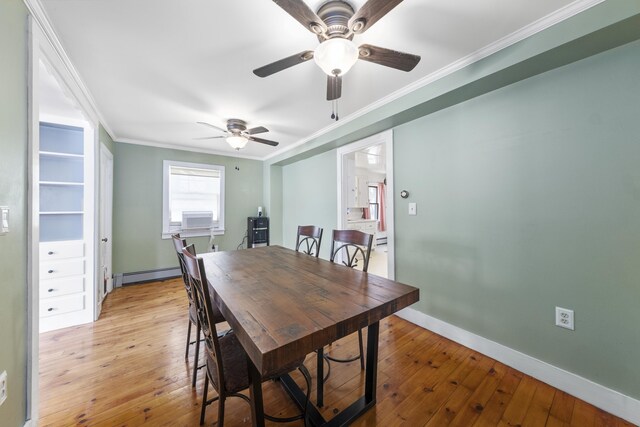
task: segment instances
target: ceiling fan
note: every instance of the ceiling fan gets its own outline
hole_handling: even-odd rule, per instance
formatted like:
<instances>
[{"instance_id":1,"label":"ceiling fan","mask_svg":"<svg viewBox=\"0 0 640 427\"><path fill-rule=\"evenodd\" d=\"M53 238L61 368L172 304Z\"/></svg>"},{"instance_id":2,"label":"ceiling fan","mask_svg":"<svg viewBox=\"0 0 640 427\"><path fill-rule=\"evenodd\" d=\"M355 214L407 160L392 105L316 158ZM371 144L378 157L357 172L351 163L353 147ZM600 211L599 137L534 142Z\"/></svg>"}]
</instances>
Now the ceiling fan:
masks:
<instances>
[{"instance_id":1,"label":"ceiling fan","mask_svg":"<svg viewBox=\"0 0 640 427\"><path fill-rule=\"evenodd\" d=\"M407 72L412 70L420 61L420 56L366 44L356 46L352 40L355 35L360 35L399 4L403 0L369 0L356 12L351 5L343 0L330 0L321 5L316 14L301 0L272 0L306 28L318 37L320 43L315 50L307 50L256 69L252 72L260 77L265 77L293 66L307 61L313 58L319 67L328 75L327 84L327 100L334 101L334 112L330 118L339 120L335 110L335 101L341 97L342 83L342 76L360 59Z\"/></svg>"},{"instance_id":2,"label":"ceiling fan","mask_svg":"<svg viewBox=\"0 0 640 427\"><path fill-rule=\"evenodd\" d=\"M227 129L226 130L206 122L197 122L197 123L217 130L226 134L226 135L198 138L194 139L210 139L225 138L228 144L234 149L239 150L245 147L248 141L252 141L272 146L278 146L280 143L273 141L256 137L252 135L269 132L269 130L261 126L249 129L248 129L245 121L238 119L228 119L226 125Z\"/></svg>"}]
</instances>

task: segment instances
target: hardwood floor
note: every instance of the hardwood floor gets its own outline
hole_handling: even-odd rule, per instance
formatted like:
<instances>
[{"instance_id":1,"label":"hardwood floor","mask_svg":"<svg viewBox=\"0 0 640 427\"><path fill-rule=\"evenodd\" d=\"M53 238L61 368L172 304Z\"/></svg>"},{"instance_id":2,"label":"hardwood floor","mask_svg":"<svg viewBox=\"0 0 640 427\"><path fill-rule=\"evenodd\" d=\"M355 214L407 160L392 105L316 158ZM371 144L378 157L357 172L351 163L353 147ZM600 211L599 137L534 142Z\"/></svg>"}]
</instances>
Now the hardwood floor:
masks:
<instances>
[{"instance_id":1,"label":"hardwood floor","mask_svg":"<svg viewBox=\"0 0 640 427\"><path fill-rule=\"evenodd\" d=\"M40 346L40 426L135 426L143 424L155 426L198 426L203 381L201 372L195 390L190 385L191 362L184 359L187 319L187 301L183 286L178 279L117 289L105 301L101 318L95 323L42 334ZM392 315L381 322L377 405L356 422L356 426L517 426L632 426L626 422L489 358ZM359 395L364 384L363 374L355 363L334 365L326 385L324 414L329 416L340 411ZM273 415L295 414L296 409L276 382L263 384L266 412ZM249 406L242 399L230 398L226 404L225 421L226 426L250 425ZM333 346L332 352L342 355L357 350L356 334ZM217 406L212 404L207 411L206 425L215 425ZM307 365L314 376L315 356L308 356Z\"/></svg>"}]
</instances>

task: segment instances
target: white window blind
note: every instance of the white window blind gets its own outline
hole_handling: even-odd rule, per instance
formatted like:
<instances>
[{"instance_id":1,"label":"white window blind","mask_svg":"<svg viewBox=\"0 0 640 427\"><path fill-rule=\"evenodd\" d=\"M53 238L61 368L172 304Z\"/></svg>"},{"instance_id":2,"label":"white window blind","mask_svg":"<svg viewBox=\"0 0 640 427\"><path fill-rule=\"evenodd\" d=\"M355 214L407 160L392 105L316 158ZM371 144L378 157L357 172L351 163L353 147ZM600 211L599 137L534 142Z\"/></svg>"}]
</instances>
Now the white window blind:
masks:
<instances>
[{"instance_id":1,"label":"white window blind","mask_svg":"<svg viewBox=\"0 0 640 427\"><path fill-rule=\"evenodd\" d=\"M212 211L214 224L219 221L220 201L220 171L176 166L171 166L170 171L170 181L169 185L170 197L170 220L172 224L180 223L182 219L182 213L185 211Z\"/></svg>"},{"instance_id":2,"label":"white window blind","mask_svg":"<svg viewBox=\"0 0 640 427\"><path fill-rule=\"evenodd\" d=\"M183 212L213 212L213 220L214 234L222 234L224 230L224 166L177 162L164 160L163 237L168 238L173 233L182 231L182 224ZM209 234L209 229L197 231L188 231L190 236Z\"/></svg>"}]
</instances>

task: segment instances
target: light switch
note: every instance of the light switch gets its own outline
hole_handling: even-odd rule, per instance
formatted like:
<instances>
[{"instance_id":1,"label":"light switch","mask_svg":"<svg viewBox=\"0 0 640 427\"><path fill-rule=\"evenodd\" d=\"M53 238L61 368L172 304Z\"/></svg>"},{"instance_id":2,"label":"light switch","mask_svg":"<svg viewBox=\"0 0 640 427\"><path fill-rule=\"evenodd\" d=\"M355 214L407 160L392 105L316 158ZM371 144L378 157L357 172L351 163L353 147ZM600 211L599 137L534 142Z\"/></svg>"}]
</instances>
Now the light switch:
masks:
<instances>
[{"instance_id":1,"label":"light switch","mask_svg":"<svg viewBox=\"0 0 640 427\"><path fill-rule=\"evenodd\" d=\"M412 202L408 204L408 214L411 215L417 215L417 204L414 202Z\"/></svg>"},{"instance_id":2,"label":"light switch","mask_svg":"<svg viewBox=\"0 0 640 427\"><path fill-rule=\"evenodd\" d=\"M1 218L0 227L0 236L9 232L9 208L5 206L0 206L0 214Z\"/></svg>"}]
</instances>

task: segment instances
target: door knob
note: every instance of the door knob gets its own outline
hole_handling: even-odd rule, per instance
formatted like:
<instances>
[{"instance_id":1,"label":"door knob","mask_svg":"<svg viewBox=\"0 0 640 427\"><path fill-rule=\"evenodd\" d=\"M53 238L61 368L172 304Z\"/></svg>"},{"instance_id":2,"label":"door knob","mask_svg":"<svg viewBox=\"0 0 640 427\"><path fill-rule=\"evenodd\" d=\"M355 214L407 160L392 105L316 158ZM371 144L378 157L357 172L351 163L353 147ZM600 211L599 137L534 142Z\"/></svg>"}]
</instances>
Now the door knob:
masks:
<instances>
[{"instance_id":1,"label":"door knob","mask_svg":"<svg viewBox=\"0 0 640 427\"><path fill-rule=\"evenodd\" d=\"M108 238L102 238L101 241L104 242L108 242Z\"/></svg>"}]
</instances>

